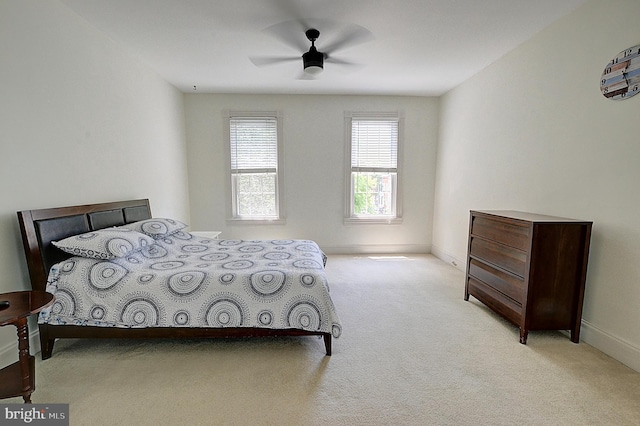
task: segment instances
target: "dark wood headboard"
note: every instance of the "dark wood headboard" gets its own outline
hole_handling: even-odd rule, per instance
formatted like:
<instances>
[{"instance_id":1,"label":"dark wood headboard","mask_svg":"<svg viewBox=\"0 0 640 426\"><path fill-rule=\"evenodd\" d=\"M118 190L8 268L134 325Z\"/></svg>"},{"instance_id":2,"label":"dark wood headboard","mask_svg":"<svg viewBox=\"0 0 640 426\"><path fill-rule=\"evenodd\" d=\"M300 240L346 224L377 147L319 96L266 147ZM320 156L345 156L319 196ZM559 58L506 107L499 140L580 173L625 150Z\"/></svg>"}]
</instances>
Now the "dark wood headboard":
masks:
<instances>
[{"instance_id":1,"label":"dark wood headboard","mask_svg":"<svg viewBox=\"0 0 640 426\"><path fill-rule=\"evenodd\" d=\"M72 256L52 245L51 241L57 241L73 235L77 235L93 230L122 225L146 219L151 218L151 212L148 198L105 203L21 211L17 212L32 288L32 289L45 291L48 273L52 265Z\"/></svg>"}]
</instances>

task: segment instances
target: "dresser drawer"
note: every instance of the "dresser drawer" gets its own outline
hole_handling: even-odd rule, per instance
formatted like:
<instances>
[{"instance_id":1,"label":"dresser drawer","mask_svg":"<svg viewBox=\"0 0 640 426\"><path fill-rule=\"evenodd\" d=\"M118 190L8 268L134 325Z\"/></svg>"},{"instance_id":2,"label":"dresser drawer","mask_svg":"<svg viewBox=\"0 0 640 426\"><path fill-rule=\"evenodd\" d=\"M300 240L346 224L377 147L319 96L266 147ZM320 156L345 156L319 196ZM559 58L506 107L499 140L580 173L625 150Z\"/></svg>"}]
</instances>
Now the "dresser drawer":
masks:
<instances>
[{"instance_id":1,"label":"dresser drawer","mask_svg":"<svg viewBox=\"0 0 640 426\"><path fill-rule=\"evenodd\" d=\"M469 265L469 274L481 281L485 283L519 303L522 304L524 291L524 280L508 274L476 260L472 259Z\"/></svg>"},{"instance_id":2,"label":"dresser drawer","mask_svg":"<svg viewBox=\"0 0 640 426\"><path fill-rule=\"evenodd\" d=\"M524 278L526 267L527 257L526 253L518 250L478 238L471 238L470 255L477 257L497 266L513 273Z\"/></svg>"},{"instance_id":3,"label":"dresser drawer","mask_svg":"<svg viewBox=\"0 0 640 426\"><path fill-rule=\"evenodd\" d=\"M488 239L525 251L529 250L530 234L530 228L527 226L521 226L517 224L500 221L478 216L473 218L471 234Z\"/></svg>"},{"instance_id":4,"label":"dresser drawer","mask_svg":"<svg viewBox=\"0 0 640 426\"><path fill-rule=\"evenodd\" d=\"M472 277L468 277L468 289L470 294L482 302L490 308L503 316L515 324L519 324L521 319L522 311L522 306L489 286L477 280Z\"/></svg>"}]
</instances>

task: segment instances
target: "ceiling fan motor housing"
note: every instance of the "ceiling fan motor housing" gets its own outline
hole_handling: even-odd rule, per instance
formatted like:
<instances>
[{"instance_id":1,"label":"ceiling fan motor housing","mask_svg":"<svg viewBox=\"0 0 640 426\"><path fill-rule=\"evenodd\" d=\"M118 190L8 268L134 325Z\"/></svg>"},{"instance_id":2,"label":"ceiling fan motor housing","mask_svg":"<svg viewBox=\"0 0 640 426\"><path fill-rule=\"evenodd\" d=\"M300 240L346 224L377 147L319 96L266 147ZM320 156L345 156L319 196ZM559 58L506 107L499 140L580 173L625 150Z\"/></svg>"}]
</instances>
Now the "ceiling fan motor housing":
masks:
<instances>
[{"instance_id":1,"label":"ceiling fan motor housing","mask_svg":"<svg viewBox=\"0 0 640 426\"><path fill-rule=\"evenodd\" d=\"M321 69L323 69L324 56L322 52L318 52L316 48L312 46L309 51L303 54L303 58L304 68L306 70L311 67L318 67Z\"/></svg>"}]
</instances>

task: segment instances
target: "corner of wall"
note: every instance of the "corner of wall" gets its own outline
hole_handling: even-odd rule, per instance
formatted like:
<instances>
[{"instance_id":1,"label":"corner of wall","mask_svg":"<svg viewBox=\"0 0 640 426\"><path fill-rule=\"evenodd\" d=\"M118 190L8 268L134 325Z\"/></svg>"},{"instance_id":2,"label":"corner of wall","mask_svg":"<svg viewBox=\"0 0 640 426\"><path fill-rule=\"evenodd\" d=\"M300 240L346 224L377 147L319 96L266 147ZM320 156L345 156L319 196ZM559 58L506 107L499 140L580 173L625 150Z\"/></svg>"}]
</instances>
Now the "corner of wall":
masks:
<instances>
[{"instance_id":1,"label":"corner of wall","mask_svg":"<svg viewBox=\"0 0 640 426\"><path fill-rule=\"evenodd\" d=\"M443 261L453 266L462 272L466 272L466 261L446 252L433 244L431 248L431 253L438 258Z\"/></svg>"}]
</instances>

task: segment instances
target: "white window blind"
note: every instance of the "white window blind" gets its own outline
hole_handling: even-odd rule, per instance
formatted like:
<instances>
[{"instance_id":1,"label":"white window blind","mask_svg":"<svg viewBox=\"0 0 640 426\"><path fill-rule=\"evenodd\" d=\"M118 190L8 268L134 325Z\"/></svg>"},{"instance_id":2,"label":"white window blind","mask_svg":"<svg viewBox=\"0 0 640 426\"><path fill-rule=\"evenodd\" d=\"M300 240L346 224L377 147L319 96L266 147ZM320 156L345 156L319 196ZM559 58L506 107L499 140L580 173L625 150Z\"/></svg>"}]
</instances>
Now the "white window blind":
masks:
<instances>
[{"instance_id":1,"label":"white window blind","mask_svg":"<svg viewBox=\"0 0 640 426\"><path fill-rule=\"evenodd\" d=\"M353 172L385 172L390 173L397 172L398 142L398 120L386 120L356 119L352 119L351 152L351 168Z\"/></svg>"},{"instance_id":2,"label":"white window blind","mask_svg":"<svg viewBox=\"0 0 640 426\"><path fill-rule=\"evenodd\" d=\"M233 173L255 173L276 172L278 160L277 149L277 118L230 118L230 129L231 167Z\"/></svg>"},{"instance_id":3,"label":"white window blind","mask_svg":"<svg viewBox=\"0 0 640 426\"><path fill-rule=\"evenodd\" d=\"M348 176L347 201L345 205L345 217L348 222L352 221L357 222L368 221L372 223L400 223L402 215L402 203L399 195L400 173L399 155L402 136L401 127L404 119L401 114L389 112L369 113L347 112L345 116L348 142Z\"/></svg>"},{"instance_id":4,"label":"white window blind","mask_svg":"<svg viewBox=\"0 0 640 426\"><path fill-rule=\"evenodd\" d=\"M251 112L245 114L231 114L227 115L228 125L228 136L230 160L230 176L231 192L230 217L234 220L265 220L271 222L281 220L281 195L279 189L282 171L280 167L281 153L281 118L279 114L263 114Z\"/></svg>"}]
</instances>

